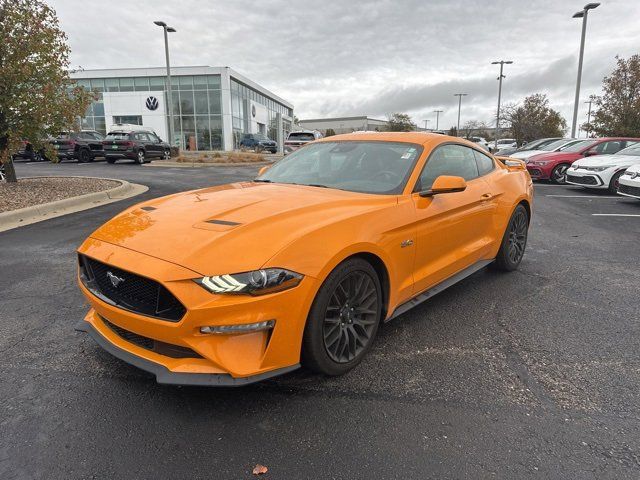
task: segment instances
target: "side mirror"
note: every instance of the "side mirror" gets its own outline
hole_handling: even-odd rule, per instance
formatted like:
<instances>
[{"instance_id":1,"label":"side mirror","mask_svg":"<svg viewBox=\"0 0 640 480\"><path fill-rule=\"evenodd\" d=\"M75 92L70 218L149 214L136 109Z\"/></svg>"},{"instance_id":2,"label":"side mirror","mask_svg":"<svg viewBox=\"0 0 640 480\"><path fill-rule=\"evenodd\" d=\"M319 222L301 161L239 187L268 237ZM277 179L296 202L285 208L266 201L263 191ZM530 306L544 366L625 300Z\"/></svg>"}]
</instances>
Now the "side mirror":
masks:
<instances>
[{"instance_id":1,"label":"side mirror","mask_svg":"<svg viewBox=\"0 0 640 480\"><path fill-rule=\"evenodd\" d=\"M586 157L591 156L598 155L598 152L593 149L589 149L591 150L586 151L584 155Z\"/></svg>"},{"instance_id":2,"label":"side mirror","mask_svg":"<svg viewBox=\"0 0 640 480\"><path fill-rule=\"evenodd\" d=\"M442 176L437 177L430 189L419 193L421 197L431 197L440 194L452 193L464 191L466 188L466 182L462 177L442 175Z\"/></svg>"},{"instance_id":3,"label":"side mirror","mask_svg":"<svg viewBox=\"0 0 640 480\"><path fill-rule=\"evenodd\" d=\"M259 176L263 175L270 167L271 166L268 165L264 166L259 170L258 175Z\"/></svg>"}]
</instances>

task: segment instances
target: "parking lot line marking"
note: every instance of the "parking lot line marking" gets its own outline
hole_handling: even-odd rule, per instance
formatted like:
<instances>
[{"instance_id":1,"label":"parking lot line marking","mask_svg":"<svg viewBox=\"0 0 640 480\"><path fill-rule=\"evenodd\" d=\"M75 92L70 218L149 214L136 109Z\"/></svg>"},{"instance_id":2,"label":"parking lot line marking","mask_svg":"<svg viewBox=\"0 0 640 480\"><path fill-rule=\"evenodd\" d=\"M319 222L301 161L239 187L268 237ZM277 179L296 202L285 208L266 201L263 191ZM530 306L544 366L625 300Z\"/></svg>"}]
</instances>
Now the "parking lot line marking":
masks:
<instances>
[{"instance_id":1,"label":"parking lot line marking","mask_svg":"<svg viewBox=\"0 0 640 480\"><path fill-rule=\"evenodd\" d=\"M592 214L592 216L597 216L616 217L640 217L640 214Z\"/></svg>"},{"instance_id":2,"label":"parking lot line marking","mask_svg":"<svg viewBox=\"0 0 640 480\"><path fill-rule=\"evenodd\" d=\"M589 195L559 195L547 194L546 197L568 198L586 198L590 199L592 198L613 199L617 199L622 197L616 196L611 196Z\"/></svg>"}]
</instances>

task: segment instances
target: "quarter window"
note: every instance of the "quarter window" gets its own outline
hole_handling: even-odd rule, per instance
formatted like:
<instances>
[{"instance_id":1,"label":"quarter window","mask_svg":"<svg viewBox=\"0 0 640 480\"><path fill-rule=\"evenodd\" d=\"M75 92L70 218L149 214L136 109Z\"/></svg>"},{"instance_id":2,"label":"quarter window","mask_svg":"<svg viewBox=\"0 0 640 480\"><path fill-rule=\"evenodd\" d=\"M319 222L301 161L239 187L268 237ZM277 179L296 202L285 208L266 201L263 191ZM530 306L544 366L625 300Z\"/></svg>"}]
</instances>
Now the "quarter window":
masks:
<instances>
[{"instance_id":1,"label":"quarter window","mask_svg":"<svg viewBox=\"0 0 640 480\"><path fill-rule=\"evenodd\" d=\"M479 175L481 176L485 175L494 170L495 167L493 159L487 155L477 151L478 150L473 150L476 159Z\"/></svg>"},{"instance_id":2,"label":"quarter window","mask_svg":"<svg viewBox=\"0 0 640 480\"><path fill-rule=\"evenodd\" d=\"M443 175L463 177L466 181L479 177L478 167L473 149L465 146L453 144L447 144L436 148L429 158L420 176L415 191L423 191L429 189L433 184L436 178Z\"/></svg>"}]
</instances>

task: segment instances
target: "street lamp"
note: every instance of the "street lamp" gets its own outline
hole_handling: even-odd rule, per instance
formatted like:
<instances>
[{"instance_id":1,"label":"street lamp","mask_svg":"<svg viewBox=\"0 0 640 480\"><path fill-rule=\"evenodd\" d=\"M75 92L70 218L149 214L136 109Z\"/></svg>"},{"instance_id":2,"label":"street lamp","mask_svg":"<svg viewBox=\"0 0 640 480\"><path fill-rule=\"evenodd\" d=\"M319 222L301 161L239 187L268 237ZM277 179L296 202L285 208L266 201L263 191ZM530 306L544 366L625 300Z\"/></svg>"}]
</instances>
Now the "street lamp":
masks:
<instances>
[{"instance_id":1,"label":"street lamp","mask_svg":"<svg viewBox=\"0 0 640 480\"><path fill-rule=\"evenodd\" d=\"M585 40L586 30L588 11L597 8L601 3L589 3L584 6L583 11L576 12L573 16L573 18L582 18L582 29L577 78L572 125L571 137L575 138L578 110L580 90L582 71Z\"/></svg>"},{"instance_id":2,"label":"street lamp","mask_svg":"<svg viewBox=\"0 0 640 480\"><path fill-rule=\"evenodd\" d=\"M439 114L443 112L443 110L434 110L434 113L436 113L436 131L440 130L439 129Z\"/></svg>"},{"instance_id":3,"label":"street lamp","mask_svg":"<svg viewBox=\"0 0 640 480\"><path fill-rule=\"evenodd\" d=\"M167 26L166 22L160 21L154 21L154 24L163 27L165 48L167 77L167 91L169 111L169 140L168 142L172 147L174 143L174 129L173 108L172 91L170 67L170 63L168 41L168 33L173 33L177 31L172 27Z\"/></svg>"},{"instance_id":4,"label":"street lamp","mask_svg":"<svg viewBox=\"0 0 640 480\"><path fill-rule=\"evenodd\" d=\"M457 122L456 136L459 136L460 123L461 103L462 97L469 95L466 93L457 93L453 95L459 97L459 104Z\"/></svg>"},{"instance_id":5,"label":"street lamp","mask_svg":"<svg viewBox=\"0 0 640 480\"><path fill-rule=\"evenodd\" d=\"M593 97L590 97L589 101L583 103L588 104L588 108L587 123L586 130L587 138L589 138L590 130L591 127L590 122L592 106L593 101Z\"/></svg>"},{"instance_id":6,"label":"street lamp","mask_svg":"<svg viewBox=\"0 0 640 480\"><path fill-rule=\"evenodd\" d=\"M502 81L505 77L503 74L503 66L506 64L512 64L514 61L507 61L501 60L492 62L492 65L500 64L500 73L498 78L499 82L498 101L496 119L496 132L495 137L494 150L497 151L498 144L497 144L500 133L500 111L501 97Z\"/></svg>"},{"instance_id":7,"label":"street lamp","mask_svg":"<svg viewBox=\"0 0 640 480\"><path fill-rule=\"evenodd\" d=\"M429 119L425 119L423 120L425 123L425 133L428 129L428 124L430 120Z\"/></svg>"}]
</instances>

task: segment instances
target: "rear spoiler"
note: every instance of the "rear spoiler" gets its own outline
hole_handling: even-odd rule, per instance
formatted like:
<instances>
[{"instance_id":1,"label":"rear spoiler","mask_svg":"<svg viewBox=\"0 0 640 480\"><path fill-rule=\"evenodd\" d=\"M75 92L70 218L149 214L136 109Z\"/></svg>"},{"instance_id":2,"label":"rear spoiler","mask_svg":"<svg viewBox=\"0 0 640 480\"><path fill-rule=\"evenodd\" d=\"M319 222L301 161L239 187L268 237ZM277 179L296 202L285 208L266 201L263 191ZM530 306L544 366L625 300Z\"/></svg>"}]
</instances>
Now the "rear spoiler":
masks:
<instances>
[{"instance_id":1,"label":"rear spoiler","mask_svg":"<svg viewBox=\"0 0 640 480\"><path fill-rule=\"evenodd\" d=\"M504 156L494 156L498 160L510 169L519 170L526 170L526 163L522 160Z\"/></svg>"}]
</instances>

